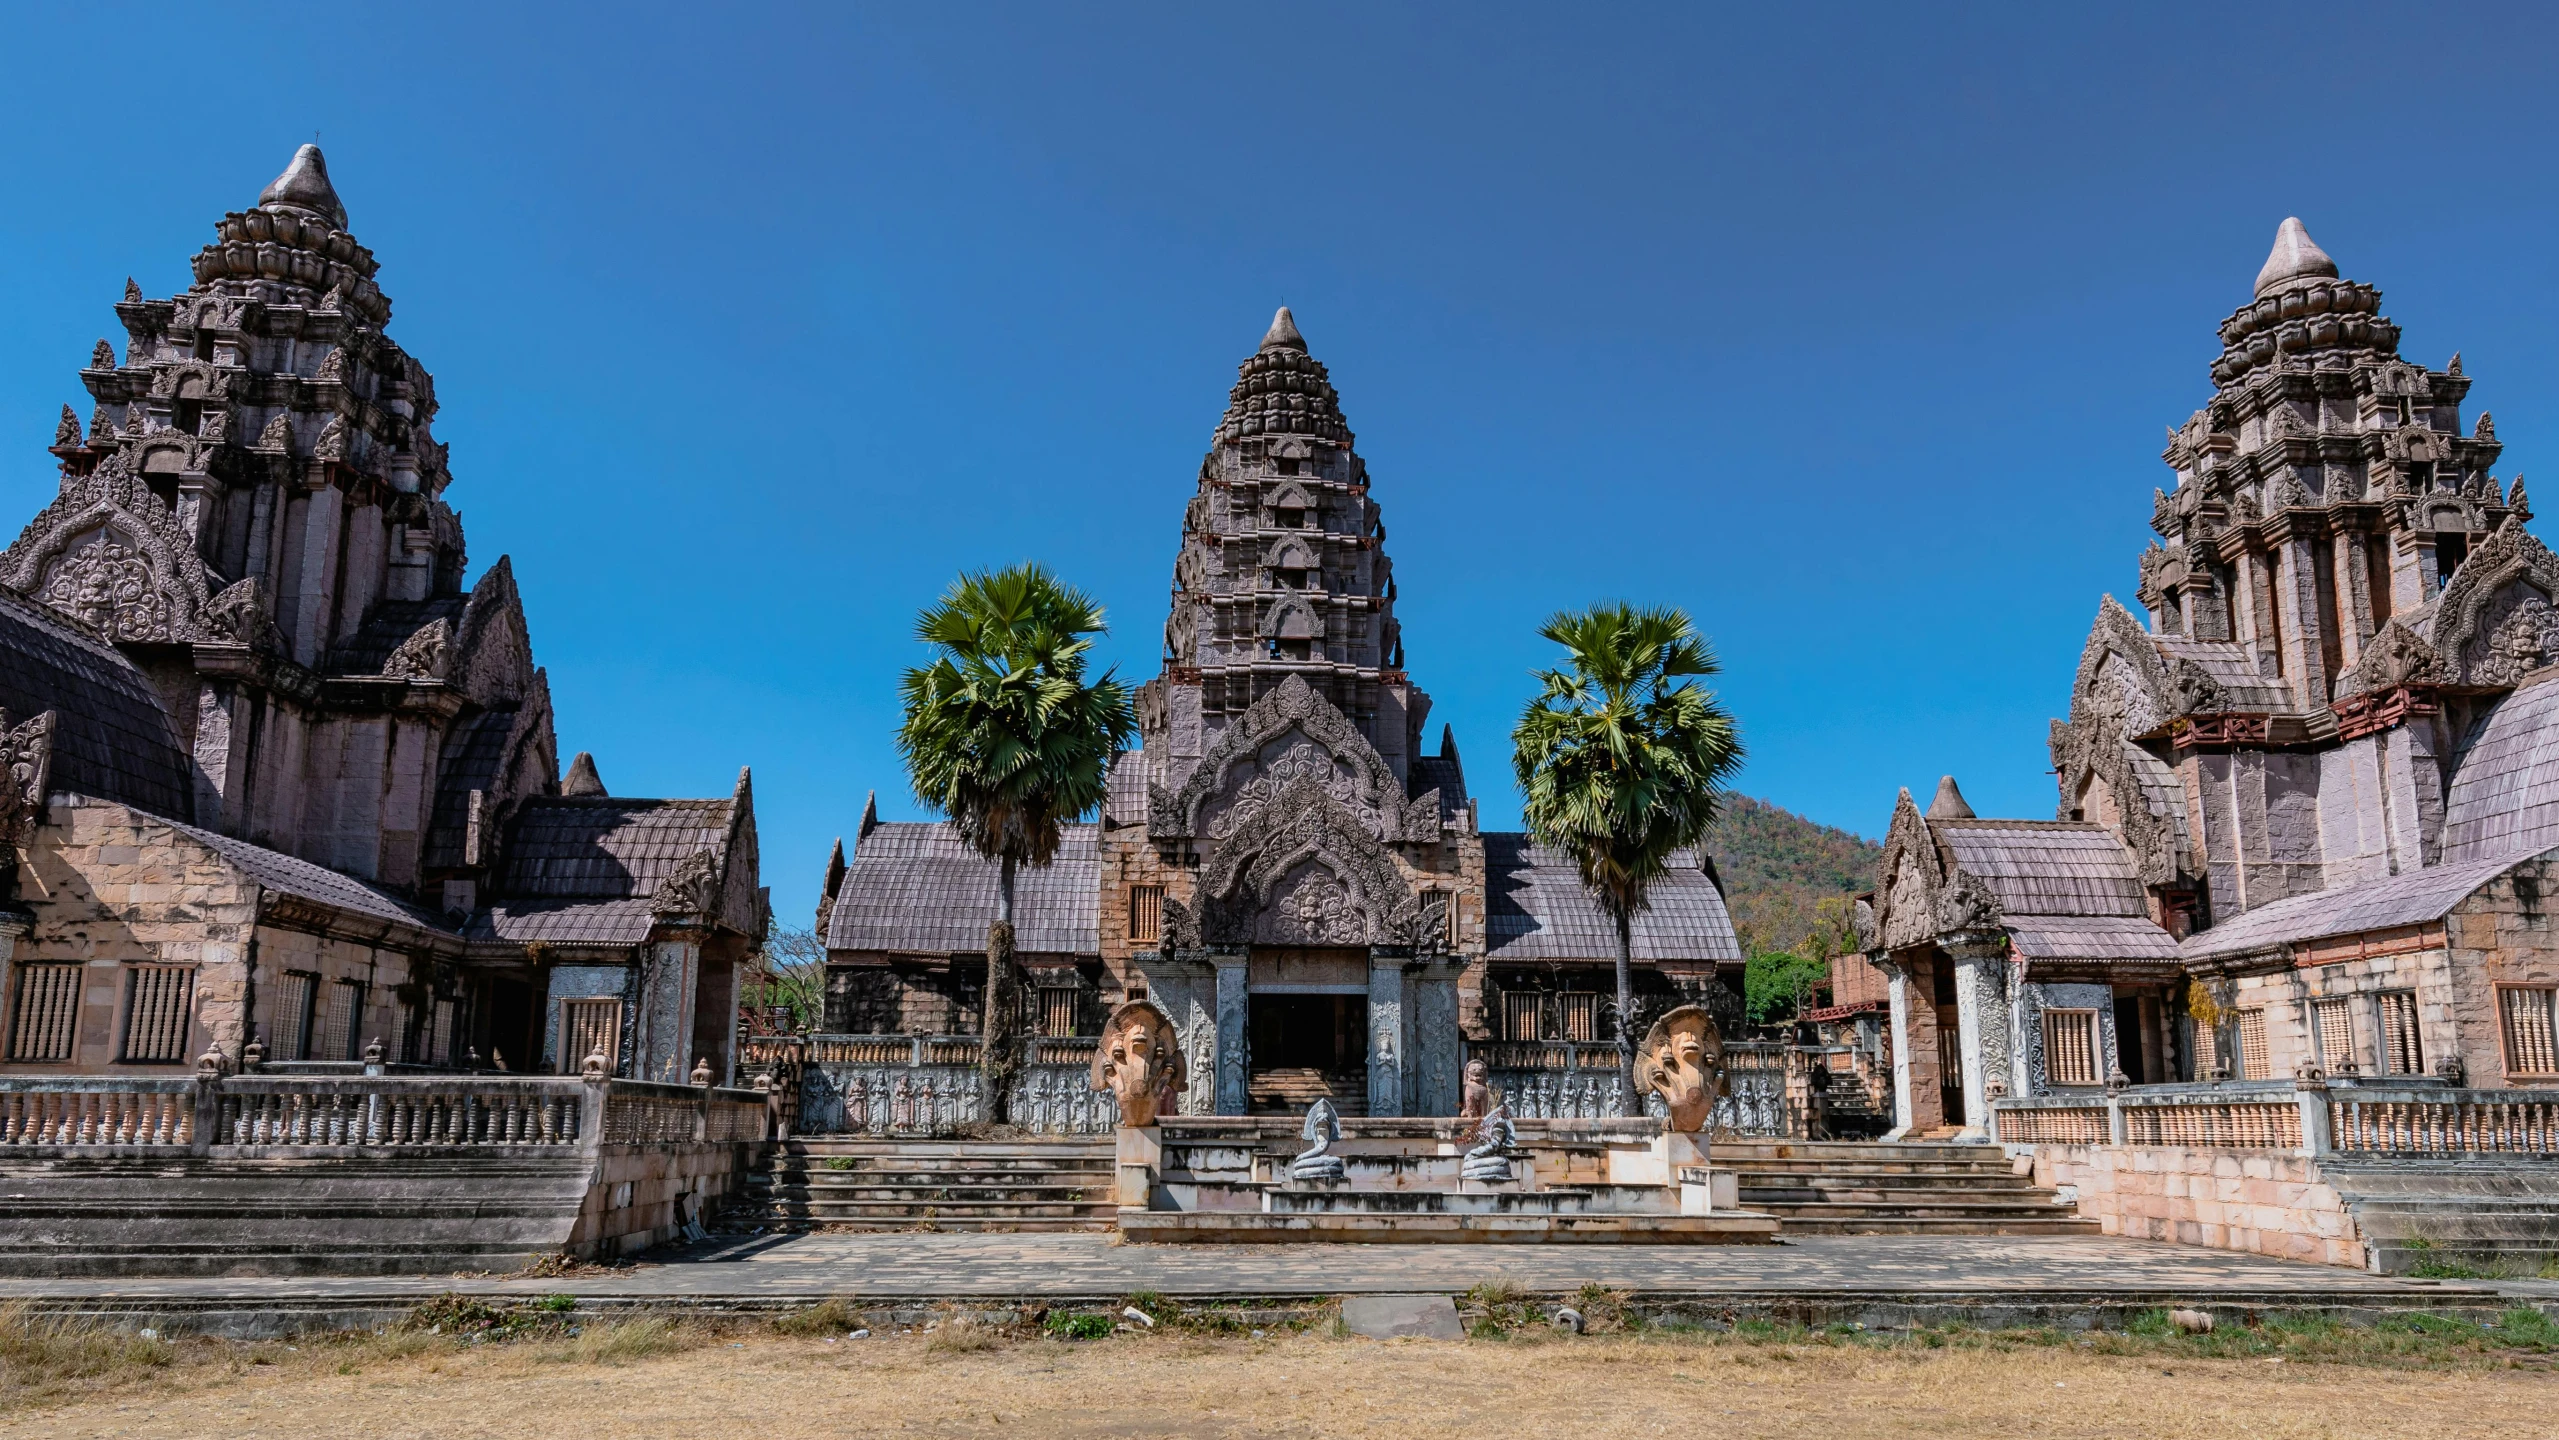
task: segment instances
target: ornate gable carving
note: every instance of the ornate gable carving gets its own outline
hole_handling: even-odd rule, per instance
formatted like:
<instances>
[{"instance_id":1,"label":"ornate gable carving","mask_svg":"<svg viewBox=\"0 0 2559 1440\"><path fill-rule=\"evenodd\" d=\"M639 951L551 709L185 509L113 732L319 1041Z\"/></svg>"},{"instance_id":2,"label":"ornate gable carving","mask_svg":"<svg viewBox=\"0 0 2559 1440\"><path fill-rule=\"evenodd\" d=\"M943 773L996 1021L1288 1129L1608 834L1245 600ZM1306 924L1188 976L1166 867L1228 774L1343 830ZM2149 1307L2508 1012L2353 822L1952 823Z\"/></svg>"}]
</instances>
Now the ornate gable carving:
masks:
<instances>
[{"instance_id":1,"label":"ornate gable carving","mask_svg":"<svg viewBox=\"0 0 2559 1440\"><path fill-rule=\"evenodd\" d=\"M2106 596L2085 644L2073 688L2070 715L2075 723L2103 713L2128 734L2146 734L2161 727L2180 712L2172 695L2168 674L2152 638L2137 619L2112 596Z\"/></svg>"},{"instance_id":2,"label":"ornate gable carving","mask_svg":"<svg viewBox=\"0 0 2559 1440\"><path fill-rule=\"evenodd\" d=\"M2385 691L2403 686L2444 684L2449 673L2441 656L2432 645L2396 618L2383 626L2364 647L2357 663L2342 674L2335 689L2339 700L2358 694Z\"/></svg>"},{"instance_id":3,"label":"ornate gable carving","mask_svg":"<svg viewBox=\"0 0 2559 1440\"><path fill-rule=\"evenodd\" d=\"M202 616L210 598L206 573L189 536L120 454L110 456L88 475L67 479L58 498L38 515L0 558L0 583L112 641L135 643L188 642L205 637Z\"/></svg>"},{"instance_id":4,"label":"ornate gable carving","mask_svg":"<svg viewBox=\"0 0 2559 1440\"><path fill-rule=\"evenodd\" d=\"M1335 799L1318 778L1300 775L1213 844L1201 870L1199 916L1168 906L1167 924L1175 943L1410 947L1418 953L1435 953L1445 945L1445 896L1413 891L1392 857L1359 816Z\"/></svg>"},{"instance_id":5,"label":"ornate gable carving","mask_svg":"<svg viewBox=\"0 0 2559 1440\"><path fill-rule=\"evenodd\" d=\"M2168 884L2189 868L2188 846L2178 816L2157 811L2151 805L2152 787L2144 784L2138 768L2147 759L2123 733L2102 719L2052 723L2048 742L2060 784L2059 818L2068 818L2073 798L2093 779L2114 799L2116 837L2133 853L2144 885Z\"/></svg>"},{"instance_id":6,"label":"ornate gable carving","mask_svg":"<svg viewBox=\"0 0 2559 1440\"><path fill-rule=\"evenodd\" d=\"M1420 843L1438 839L1439 821L1437 802L1425 807L1406 798L1392 770L1349 719L1294 674L1229 722L1179 789L1150 786L1149 831L1157 837L1197 836L1211 839L1233 833L1273 805L1290 786L1306 781L1350 815L1377 841Z\"/></svg>"},{"instance_id":7,"label":"ornate gable carving","mask_svg":"<svg viewBox=\"0 0 2559 1440\"><path fill-rule=\"evenodd\" d=\"M2559 660L2559 621L2550 612L2559 595L2559 557L2525 531L2520 522L2511 517L2474 549L2456 572L2436 604L2431 638L2447 679L2455 683L2495 686L2511 684L2525 672Z\"/></svg>"},{"instance_id":8,"label":"ornate gable carving","mask_svg":"<svg viewBox=\"0 0 2559 1440\"><path fill-rule=\"evenodd\" d=\"M6 711L0 709L0 847L21 844L30 836L46 802L55 714L48 710L13 726ZM14 867L14 856L9 856L6 864Z\"/></svg>"},{"instance_id":9,"label":"ornate gable carving","mask_svg":"<svg viewBox=\"0 0 2559 1440\"><path fill-rule=\"evenodd\" d=\"M1881 871L1884 883L1878 895L1874 925L1878 945L1887 952L1929 942L1937 932L1935 917L1942 880L1934 839L1907 788L1901 791L1887 835Z\"/></svg>"}]
</instances>

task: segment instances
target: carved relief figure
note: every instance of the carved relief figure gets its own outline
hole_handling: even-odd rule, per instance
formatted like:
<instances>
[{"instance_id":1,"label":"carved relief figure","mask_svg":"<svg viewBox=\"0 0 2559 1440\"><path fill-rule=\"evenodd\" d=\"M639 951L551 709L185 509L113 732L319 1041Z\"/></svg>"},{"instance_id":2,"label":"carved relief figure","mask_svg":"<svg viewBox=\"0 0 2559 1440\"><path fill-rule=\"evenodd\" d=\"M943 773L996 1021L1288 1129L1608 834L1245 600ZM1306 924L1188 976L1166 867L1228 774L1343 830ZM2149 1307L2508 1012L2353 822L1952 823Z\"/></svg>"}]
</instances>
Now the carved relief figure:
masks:
<instances>
[{"instance_id":1,"label":"carved relief figure","mask_svg":"<svg viewBox=\"0 0 2559 1440\"><path fill-rule=\"evenodd\" d=\"M1489 1069L1485 1061L1479 1058L1469 1060L1464 1067L1459 1117L1465 1119L1480 1119L1489 1114L1496 1104L1489 1080Z\"/></svg>"},{"instance_id":2,"label":"carved relief figure","mask_svg":"<svg viewBox=\"0 0 2559 1440\"><path fill-rule=\"evenodd\" d=\"M49 568L36 599L115 641L146 641L167 637L170 629L170 605L156 586L148 558L128 538L111 527L101 527L84 541L75 543Z\"/></svg>"},{"instance_id":3,"label":"carved relief figure","mask_svg":"<svg viewBox=\"0 0 2559 1440\"><path fill-rule=\"evenodd\" d=\"M1111 1092L1119 1106L1122 1127L1143 1128L1155 1125L1168 1097L1187 1083L1186 1059L1173 1023L1160 1009L1147 1001L1131 1001L1116 1008L1107 1022L1089 1074L1092 1090Z\"/></svg>"},{"instance_id":4,"label":"carved relief figure","mask_svg":"<svg viewBox=\"0 0 2559 1440\"><path fill-rule=\"evenodd\" d=\"M1668 1128L1676 1132L1696 1132L1705 1128L1717 1097L1728 1092L1728 1080L1721 1056L1721 1036L1715 1024L1702 1008L1692 1005L1675 1008L1652 1024L1636 1057L1636 1078L1638 1090L1662 1096L1669 1110Z\"/></svg>"}]
</instances>

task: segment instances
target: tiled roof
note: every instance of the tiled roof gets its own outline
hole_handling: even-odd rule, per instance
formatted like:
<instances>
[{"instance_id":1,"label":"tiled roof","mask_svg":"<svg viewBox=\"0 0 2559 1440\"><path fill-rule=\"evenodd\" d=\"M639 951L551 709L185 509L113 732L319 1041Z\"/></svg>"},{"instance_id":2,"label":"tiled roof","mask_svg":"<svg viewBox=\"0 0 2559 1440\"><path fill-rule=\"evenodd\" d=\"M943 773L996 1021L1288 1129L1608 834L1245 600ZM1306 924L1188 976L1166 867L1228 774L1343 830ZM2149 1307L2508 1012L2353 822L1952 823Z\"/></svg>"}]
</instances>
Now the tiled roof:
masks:
<instances>
[{"instance_id":1,"label":"tiled roof","mask_svg":"<svg viewBox=\"0 0 2559 1440\"><path fill-rule=\"evenodd\" d=\"M447 620L458 630L468 597L456 595L413 601L387 600L378 602L361 627L341 642L330 657L329 670L339 675L378 675L392 654L413 635L438 619Z\"/></svg>"},{"instance_id":2,"label":"tiled roof","mask_svg":"<svg viewBox=\"0 0 2559 1440\"><path fill-rule=\"evenodd\" d=\"M929 954L982 953L996 907L997 867L966 844L948 823L881 823L858 843L828 919L826 943L830 950L883 951ZM1016 879L1016 947L1023 953L1098 954L1099 858L1098 827L1090 823L1065 826L1060 851L1051 866L1021 868Z\"/></svg>"},{"instance_id":3,"label":"tiled roof","mask_svg":"<svg viewBox=\"0 0 2559 1440\"><path fill-rule=\"evenodd\" d=\"M2244 647L2231 642L2203 641L2177 636L2154 636L2154 641L2166 656L2188 660L2198 666L2227 693L2233 711L2291 714L2299 712L2299 705L2290 687L2281 680L2264 677L2254 656Z\"/></svg>"},{"instance_id":4,"label":"tiled roof","mask_svg":"<svg viewBox=\"0 0 2559 1440\"><path fill-rule=\"evenodd\" d=\"M578 901L494 901L485 910L473 916L468 933L475 940L497 939L519 944L539 941L564 945L636 945L647 939L655 923L649 898Z\"/></svg>"},{"instance_id":5,"label":"tiled roof","mask_svg":"<svg viewBox=\"0 0 2559 1440\"><path fill-rule=\"evenodd\" d=\"M2441 857L2445 865L2559 846L2559 683L2529 684L2502 698L2475 727L2458 757L2446 798Z\"/></svg>"},{"instance_id":6,"label":"tiled roof","mask_svg":"<svg viewBox=\"0 0 2559 1440\"><path fill-rule=\"evenodd\" d=\"M684 860L700 850L724 851L733 807L731 800L554 797L525 801L510 823L495 895L517 900L651 898L660 882Z\"/></svg>"},{"instance_id":7,"label":"tiled roof","mask_svg":"<svg viewBox=\"0 0 2559 1440\"><path fill-rule=\"evenodd\" d=\"M2178 944L2169 933L2147 918L2108 916L2089 917L2028 915L2008 918L2006 927L2018 952L2030 959L2136 960L2176 961L2180 955Z\"/></svg>"},{"instance_id":8,"label":"tiled roof","mask_svg":"<svg viewBox=\"0 0 2559 1440\"><path fill-rule=\"evenodd\" d=\"M1443 816L1452 815L1465 801L1462 767L1457 760L1431 756L1417 756L1410 759L1408 789L1414 798L1438 790Z\"/></svg>"},{"instance_id":9,"label":"tiled roof","mask_svg":"<svg viewBox=\"0 0 2559 1440\"><path fill-rule=\"evenodd\" d=\"M2004 916L2147 916L2148 910L2133 858L2107 830L2095 823L2004 820L1934 820L1929 825L1958 865L1990 887Z\"/></svg>"},{"instance_id":10,"label":"tiled roof","mask_svg":"<svg viewBox=\"0 0 2559 1440\"><path fill-rule=\"evenodd\" d=\"M1120 752L1115 758L1107 776L1104 815L1109 823L1119 826L1140 824L1146 821L1149 803L1146 778L1147 764L1143 750L1134 749Z\"/></svg>"},{"instance_id":11,"label":"tiled roof","mask_svg":"<svg viewBox=\"0 0 2559 1440\"><path fill-rule=\"evenodd\" d=\"M422 864L430 869L462 865L464 836L468 820L468 795L471 790L493 791L505 758L506 742L520 714L518 707L502 707L475 713L460 721L446 738L442 753L443 761Z\"/></svg>"},{"instance_id":12,"label":"tiled roof","mask_svg":"<svg viewBox=\"0 0 2559 1440\"><path fill-rule=\"evenodd\" d=\"M2244 953L2277 945L2400 927L2438 920L2466 897L2534 852L2526 851L2501 857L2434 866L2383 879L2290 897L2270 903L2188 937L2180 948L2185 960Z\"/></svg>"},{"instance_id":13,"label":"tiled roof","mask_svg":"<svg viewBox=\"0 0 2559 1440\"><path fill-rule=\"evenodd\" d=\"M227 862L262 887L359 916L446 934L455 933L444 919L369 884L302 859L175 821L166 821L173 829L216 852Z\"/></svg>"},{"instance_id":14,"label":"tiled roof","mask_svg":"<svg viewBox=\"0 0 2559 1440\"><path fill-rule=\"evenodd\" d=\"M1488 953L1495 961L1613 960L1617 950L1613 922L1583 885L1571 860L1531 843L1523 833L1487 832L1483 837L1486 852ZM1700 867L1695 852L1683 850L1674 854L1669 874L1651 888L1649 909L1632 917L1632 955L1638 961L1686 960L1738 963L1744 959L1720 891Z\"/></svg>"},{"instance_id":15,"label":"tiled roof","mask_svg":"<svg viewBox=\"0 0 2559 1440\"><path fill-rule=\"evenodd\" d=\"M80 633L42 609L0 591L0 705L17 724L48 710L55 713L49 788L127 804L157 815L191 815L191 768L167 712L154 689L135 665L119 652Z\"/></svg>"}]
</instances>

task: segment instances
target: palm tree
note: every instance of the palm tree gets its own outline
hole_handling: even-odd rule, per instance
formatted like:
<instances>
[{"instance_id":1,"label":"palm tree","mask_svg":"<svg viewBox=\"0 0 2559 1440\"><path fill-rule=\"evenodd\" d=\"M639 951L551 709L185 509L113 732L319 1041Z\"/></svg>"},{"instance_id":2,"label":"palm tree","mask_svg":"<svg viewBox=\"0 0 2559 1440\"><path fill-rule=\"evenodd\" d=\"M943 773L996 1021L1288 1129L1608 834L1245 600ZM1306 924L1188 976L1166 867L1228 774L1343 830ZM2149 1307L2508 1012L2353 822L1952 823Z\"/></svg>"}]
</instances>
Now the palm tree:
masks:
<instances>
[{"instance_id":1,"label":"palm tree","mask_svg":"<svg viewBox=\"0 0 2559 1440\"><path fill-rule=\"evenodd\" d=\"M1700 844L1717 815L1722 781L1737 768L1744 751L1731 716L1692 678L1720 673L1712 650L1677 608L1640 608L1620 603L1555 614L1538 633L1567 649L1566 666L1537 672L1542 692L1528 703L1514 732L1515 765L1529 835L1540 845L1573 857L1584 884L1613 920L1616 933L1616 1036L1626 1113L1641 1113L1634 1087L1631 917L1647 907L1649 887L1666 872L1673 851Z\"/></svg>"},{"instance_id":2,"label":"palm tree","mask_svg":"<svg viewBox=\"0 0 2559 1440\"><path fill-rule=\"evenodd\" d=\"M998 911L988 930L981 1081L987 1119L1005 1123L1018 1068L1019 975L1013 928L1018 867L1050 864L1060 846L1062 825L1096 810L1104 797L1109 766L1134 732L1128 689L1109 673L1088 685L1084 674L1092 638L1107 631L1101 606L1034 563L998 572L965 574L917 620L916 638L942 652L930 665L906 671L900 682L905 716L897 740L920 801L948 815L962 837L998 866Z\"/></svg>"}]
</instances>

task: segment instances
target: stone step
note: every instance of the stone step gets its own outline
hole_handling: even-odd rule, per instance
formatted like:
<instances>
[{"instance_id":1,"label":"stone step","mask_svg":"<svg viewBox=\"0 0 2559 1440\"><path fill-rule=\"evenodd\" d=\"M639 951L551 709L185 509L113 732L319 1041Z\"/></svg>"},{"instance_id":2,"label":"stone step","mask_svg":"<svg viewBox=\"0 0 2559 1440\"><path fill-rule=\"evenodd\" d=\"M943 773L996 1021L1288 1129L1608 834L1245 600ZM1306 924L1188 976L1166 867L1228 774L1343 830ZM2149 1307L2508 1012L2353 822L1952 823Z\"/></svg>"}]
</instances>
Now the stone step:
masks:
<instances>
[{"instance_id":1,"label":"stone step","mask_svg":"<svg viewBox=\"0 0 2559 1440\"><path fill-rule=\"evenodd\" d=\"M1842 1185L1813 1187L1753 1184L1746 1180L1737 1187L1744 1202L1757 1207L1829 1203L1916 1206L1953 1203L1976 1204L2052 1205L2052 1192L2029 1186L1997 1189L1918 1188Z\"/></svg>"},{"instance_id":2,"label":"stone step","mask_svg":"<svg viewBox=\"0 0 2559 1440\"><path fill-rule=\"evenodd\" d=\"M815 1199L803 1200L784 1198L770 1202L764 1209L792 1216L819 1219L848 1218L907 1219L914 1220L965 1217L1109 1218L1117 1213L1116 1205L1102 1201L1051 1202L986 1199L967 1202L912 1203L906 1200Z\"/></svg>"},{"instance_id":3,"label":"stone step","mask_svg":"<svg viewBox=\"0 0 2559 1440\"><path fill-rule=\"evenodd\" d=\"M2076 1216L2072 1208L2048 1201L2022 1203L2005 1200L1968 1201L1941 1199L1907 1202L1868 1203L1853 1201L1756 1201L1745 1193L1744 1204L1795 1220L1893 1218L1950 1220Z\"/></svg>"},{"instance_id":4,"label":"stone step","mask_svg":"<svg viewBox=\"0 0 2559 1440\"><path fill-rule=\"evenodd\" d=\"M800 1136L779 1141L774 1148L783 1155L831 1157L897 1157L917 1160L977 1163L1006 1160L1043 1161L1099 1159L1107 1162L1116 1152L1112 1137L1016 1141L933 1140L856 1137Z\"/></svg>"},{"instance_id":5,"label":"stone step","mask_svg":"<svg viewBox=\"0 0 2559 1440\"><path fill-rule=\"evenodd\" d=\"M2101 1234L2102 1228L2097 1220L2072 1215L1956 1218L1952 1219L1899 1216L1821 1217L1778 1212L1783 1235L2002 1235L2021 1236Z\"/></svg>"},{"instance_id":6,"label":"stone step","mask_svg":"<svg viewBox=\"0 0 2559 1440\"><path fill-rule=\"evenodd\" d=\"M995 1184L957 1185L931 1188L787 1183L752 1187L750 1194L771 1198L805 1200L813 1203L886 1202L914 1205L987 1202L1086 1203L1109 1197L1112 1185L1024 1187Z\"/></svg>"},{"instance_id":7,"label":"stone step","mask_svg":"<svg viewBox=\"0 0 2559 1440\"><path fill-rule=\"evenodd\" d=\"M859 1233L888 1233L927 1230L952 1232L1049 1233L1105 1231L1114 1228L1116 1212L1109 1216L1062 1218L1041 1217L907 1216L880 1217L803 1215L770 1217L751 1214L738 1215L739 1220L785 1229L824 1226L830 1230Z\"/></svg>"}]
</instances>

